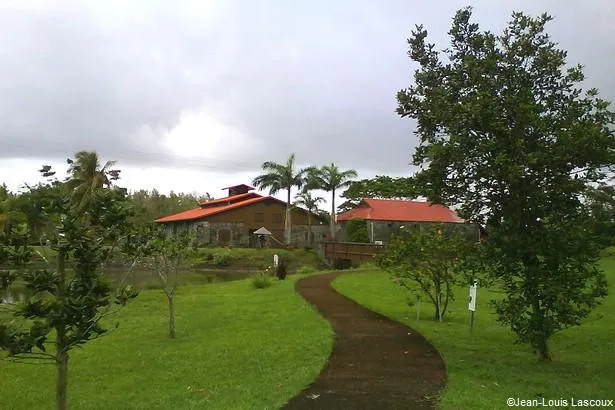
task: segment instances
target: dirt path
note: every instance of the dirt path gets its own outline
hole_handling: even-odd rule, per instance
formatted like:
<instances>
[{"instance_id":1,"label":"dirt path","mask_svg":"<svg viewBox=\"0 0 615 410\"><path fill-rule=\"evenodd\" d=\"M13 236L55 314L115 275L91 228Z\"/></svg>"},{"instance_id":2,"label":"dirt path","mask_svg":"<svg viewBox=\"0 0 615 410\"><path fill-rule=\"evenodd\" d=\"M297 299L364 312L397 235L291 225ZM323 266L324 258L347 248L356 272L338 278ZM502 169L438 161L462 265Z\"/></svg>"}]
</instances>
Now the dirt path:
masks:
<instances>
[{"instance_id":1,"label":"dirt path","mask_svg":"<svg viewBox=\"0 0 615 410\"><path fill-rule=\"evenodd\" d=\"M304 298L314 305L325 318L331 322L336 334L335 344L327 365L311 386L287 403L284 409L342 409L346 410L363 409L434 409L437 394L444 387L446 375L444 364L438 352L423 337L407 327L392 321L359 305L336 292L329 284L341 273L332 273L305 278L296 283L296 289Z\"/></svg>"}]
</instances>

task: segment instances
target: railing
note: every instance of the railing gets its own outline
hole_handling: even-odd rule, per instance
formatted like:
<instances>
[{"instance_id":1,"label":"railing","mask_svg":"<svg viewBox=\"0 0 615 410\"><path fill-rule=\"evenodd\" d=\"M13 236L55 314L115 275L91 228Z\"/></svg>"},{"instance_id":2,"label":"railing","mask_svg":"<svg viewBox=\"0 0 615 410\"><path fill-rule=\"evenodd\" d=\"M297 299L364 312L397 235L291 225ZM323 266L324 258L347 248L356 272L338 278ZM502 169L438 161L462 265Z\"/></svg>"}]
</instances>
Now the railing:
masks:
<instances>
[{"instance_id":1,"label":"railing","mask_svg":"<svg viewBox=\"0 0 615 410\"><path fill-rule=\"evenodd\" d=\"M369 243L341 242L325 242L325 257L329 260L338 260L336 259L350 260L354 262L370 261L377 255L384 251L385 247L384 245Z\"/></svg>"}]
</instances>

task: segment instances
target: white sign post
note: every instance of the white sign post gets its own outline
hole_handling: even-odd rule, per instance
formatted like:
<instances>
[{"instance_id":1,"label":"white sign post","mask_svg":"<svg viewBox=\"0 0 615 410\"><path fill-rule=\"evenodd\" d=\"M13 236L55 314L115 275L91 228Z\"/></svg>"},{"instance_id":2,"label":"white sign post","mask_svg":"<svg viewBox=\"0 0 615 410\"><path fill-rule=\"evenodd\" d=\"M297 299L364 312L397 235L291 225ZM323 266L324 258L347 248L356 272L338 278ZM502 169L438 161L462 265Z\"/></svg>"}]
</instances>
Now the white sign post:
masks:
<instances>
[{"instance_id":1,"label":"white sign post","mask_svg":"<svg viewBox=\"0 0 615 410\"><path fill-rule=\"evenodd\" d=\"M275 268L277 268L279 261L279 256L276 254L274 254L273 257L273 264Z\"/></svg>"},{"instance_id":2,"label":"white sign post","mask_svg":"<svg viewBox=\"0 0 615 410\"><path fill-rule=\"evenodd\" d=\"M474 318L476 306L477 285L477 281L474 281L469 290L469 303L468 308L471 312L470 325L470 331L472 332L474 324Z\"/></svg>"}]
</instances>

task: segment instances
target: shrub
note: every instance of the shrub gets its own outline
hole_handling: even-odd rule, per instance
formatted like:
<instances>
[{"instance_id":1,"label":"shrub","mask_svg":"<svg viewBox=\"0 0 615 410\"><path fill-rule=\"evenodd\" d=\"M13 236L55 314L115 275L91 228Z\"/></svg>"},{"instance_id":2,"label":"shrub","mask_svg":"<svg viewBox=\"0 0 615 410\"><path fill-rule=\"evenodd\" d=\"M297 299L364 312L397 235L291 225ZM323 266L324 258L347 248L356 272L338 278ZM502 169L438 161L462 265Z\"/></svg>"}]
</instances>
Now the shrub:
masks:
<instances>
[{"instance_id":1,"label":"shrub","mask_svg":"<svg viewBox=\"0 0 615 410\"><path fill-rule=\"evenodd\" d=\"M221 267L225 267L229 266L232 262L233 259L230 253L216 253L213 257L213 262L216 266Z\"/></svg>"},{"instance_id":2,"label":"shrub","mask_svg":"<svg viewBox=\"0 0 615 410\"><path fill-rule=\"evenodd\" d=\"M348 240L351 242L366 243L370 242L369 238L367 222L365 219L352 219L347 222L347 226Z\"/></svg>"},{"instance_id":3,"label":"shrub","mask_svg":"<svg viewBox=\"0 0 615 410\"><path fill-rule=\"evenodd\" d=\"M297 271L298 274L307 275L315 272L316 270L313 266L303 265Z\"/></svg>"},{"instance_id":4,"label":"shrub","mask_svg":"<svg viewBox=\"0 0 615 410\"><path fill-rule=\"evenodd\" d=\"M279 280L284 280L287 275L287 270L286 265L283 259L280 259L277 267L276 268L276 276L277 276Z\"/></svg>"},{"instance_id":5,"label":"shrub","mask_svg":"<svg viewBox=\"0 0 615 410\"><path fill-rule=\"evenodd\" d=\"M258 272L252 276L252 285L257 289L262 289L270 287L272 285L270 276L263 272Z\"/></svg>"}]
</instances>

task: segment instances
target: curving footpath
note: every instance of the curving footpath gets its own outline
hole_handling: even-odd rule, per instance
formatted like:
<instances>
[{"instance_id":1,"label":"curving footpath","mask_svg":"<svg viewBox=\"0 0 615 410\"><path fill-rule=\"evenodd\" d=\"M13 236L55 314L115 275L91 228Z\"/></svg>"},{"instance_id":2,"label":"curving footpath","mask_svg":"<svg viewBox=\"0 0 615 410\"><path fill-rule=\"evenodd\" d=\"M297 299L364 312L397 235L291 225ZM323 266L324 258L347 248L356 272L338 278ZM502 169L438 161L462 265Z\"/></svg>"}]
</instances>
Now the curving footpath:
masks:
<instances>
[{"instance_id":1,"label":"curving footpath","mask_svg":"<svg viewBox=\"0 0 615 410\"><path fill-rule=\"evenodd\" d=\"M446 372L444 363L437 350L421 336L410 329L363 307L338 293L331 286L331 282L341 273L331 273L304 278L296 283L296 290L320 312L332 325L336 335L334 347L327 365L310 387L303 391L286 404L285 409L347 409L434 409L438 394L445 384Z\"/></svg>"}]
</instances>

